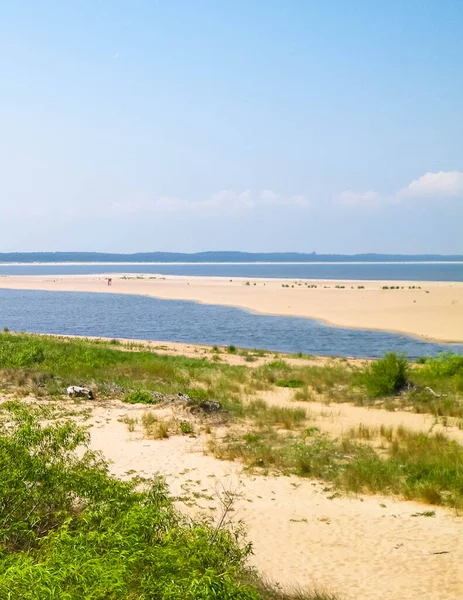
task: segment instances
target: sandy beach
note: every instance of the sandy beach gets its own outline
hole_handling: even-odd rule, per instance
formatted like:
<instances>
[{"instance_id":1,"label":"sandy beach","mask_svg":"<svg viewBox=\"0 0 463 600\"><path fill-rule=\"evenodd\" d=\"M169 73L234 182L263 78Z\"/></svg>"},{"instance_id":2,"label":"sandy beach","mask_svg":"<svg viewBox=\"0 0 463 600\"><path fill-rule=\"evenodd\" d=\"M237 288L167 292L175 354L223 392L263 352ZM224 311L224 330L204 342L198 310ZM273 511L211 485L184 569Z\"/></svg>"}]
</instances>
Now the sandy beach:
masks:
<instances>
[{"instance_id":1,"label":"sandy beach","mask_svg":"<svg viewBox=\"0 0 463 600\"><path fill-rule=\"evenodd\" d=\"M463 559L463 518L455 511L389 496L335 494L328 483L311 479L248 472L240 462L218 460L205 451L211 435L202 433L195 436L173 436L161 441L147 438L141 425L142 415L153 411L153 407L130 405L117 401L92 401L76 407L91 410L91 416L82 416L82 424L90 428L92 448L101 452L110 462L110 471L119 477L163 475L182 512L205 515L215 521L220 514L223 493L232 493L235 499L232 521L242 521L253 547L252 564L271 581L277 582L284 588L316 588L335 592L344 600L380 600L391 597L401 600L439 599L454 600L459 597L463 586L461 563ZM428 431L433 422L433 416L371 409L349 405L294 402L294 390L280 389L263 394L262 398L272 405L305 407L310 422L330 434L337 435L360 423L371 426L405 426L416 431ZM454 424L437 428L461 443L463 433ZM184 418L181 412L162 407L154 409L159 418ZM125 422L128 417L137 422L134 431L129 431ZM36 403L37 399L29 397L24 401ZM68 400L63 401L61 407L69 408ZM424 512L430 510L433 516L427 518ZM8 398L0 394L0 403Z\"/></svg>"},{"instance_id":2,"label":"sandy beach","mask_svg":"<svg viewBox=\"0 0 463 600\"><path fill-rule=\"evenodd\" d=\"M463 590L463 518L460 510L413 501L391 495L343 492L326 480L284 474L277 470L249 469L239 460L218 460L210 446L244 425L220 420L216 422L190 410L185 404L172 402L150 405L125 403L111 396L87 400L40 396L11 387L11 376L7 374L7 386L0 390L0 404L21 395L22 402L45 406L88 427L91 448L102 453L109 462L110 472L123 479L138 476L149 478L158 474L164 478L179 510L190 516L203 516L215 524L219 521L225 495L235 497L229 522L242 524L253 549L250 561L267 579L286 589L318 589L333 592L341 600L381 600L392 597L398 600L457 600ZM243 403L260 400L269 406L304 410L304 427L315 427L332 439L342 439L353 428L363 426L372 430L375 445L374 432L384 426L394 432L403 427L413 432L442 434L463 445L462 420L456 417L437 418L434 414L419 414L410 410L387 410L334 401L320 393L310 402L299 400L296 388L273 386L268 389L243 391ZM132 340L122 340L115 348L129 352L147 348L157 353L201 359L211 355L211 346ZM154 439L143 426L144 418L150 415L167 423L187 421L193 424L193 432L186 436L172 430L166 439ZM274 359L272 354L260 356L255 363L245 363L242 356L226 353L223 348L220 356L224 363L253 369ZM339 359L290 357L288 362L297 366L346 364ZM363 361L349 360L358 366Z\"/></svg>"},{"instance_id":3,"label":"sandy beach","mask_svg":"<svg viewBox=\"0 0 463 600\"><path fill-rule=\"evenodd\" d=\"M239 463L218 460L204 453L205 438L174 437L162 442L145 439L138 428L131 434L120 420L125 414L138 419L146 407L109 406L95 409L92 420L92 447L103 452L112 462L111 470L120 477L134 469L143 477L158 472L165 477L173 495L197 499L186 511L220 515L219 494L225 490L237 494L234 519L243 521L254 551L251 562L271 580L289 589L293 586L314 587L335 591L345 600L381 600L391 596L399 600L417 600L422 598L454 600L462 590L463 582L460 566L463 555L463 519L450 511L434 506L435 517L414 516L430 509L427 505L381 496L333 496L323 482L292 477L267 476L247 473ZM387 412L361 409L350 416L350 407L337 406L314 414L314 422L323 428L339 421L380 422L389 416ZM416 418L416 428L428 428L431 418ZM408 423L405 415L394 414L394 424ZM284 394L273 400L279 404L287 404ZM183 502L179 507L185 510Z\"/></svg>"},{"instance_id":4,"label":"sandy beach","mask_svg":"<svg viewBox=\"0 0 463 600\"><path fill-rule=\"evenodd\" d=\"M110 274L106 275L20 276L4 276L0 278L0 288L11 289L134 294L166 299L188 300L207 304L233 306L260 313L315 318L332 325L353 328L381 330L408 334L435 341L450 342L463 342L463 282L451 282L357 281L258 279L211 277L198 277ZM107 285L107 277L112 277L112 286Z\"/></svg>"}]
</instances>

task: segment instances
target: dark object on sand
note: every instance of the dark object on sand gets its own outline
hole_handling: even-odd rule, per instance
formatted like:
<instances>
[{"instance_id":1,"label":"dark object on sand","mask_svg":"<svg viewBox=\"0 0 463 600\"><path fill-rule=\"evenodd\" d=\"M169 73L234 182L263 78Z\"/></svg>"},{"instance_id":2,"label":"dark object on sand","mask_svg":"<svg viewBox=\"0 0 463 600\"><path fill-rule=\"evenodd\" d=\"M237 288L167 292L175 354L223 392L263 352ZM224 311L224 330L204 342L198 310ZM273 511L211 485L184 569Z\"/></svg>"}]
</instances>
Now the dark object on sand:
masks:
<instances>
[{"instance_id":1,"label":"dark object on sand","mask_svg":"<svg viewBox=\"0 0 463 600\"><path fill-rule=\"evenodd\" d=\"M217 412L221 409L221 405L220 403L216 401L207 400L205 401L200 403L199 406L204 412L213 413L213 412Z\"/></svg>"}]
</instances>

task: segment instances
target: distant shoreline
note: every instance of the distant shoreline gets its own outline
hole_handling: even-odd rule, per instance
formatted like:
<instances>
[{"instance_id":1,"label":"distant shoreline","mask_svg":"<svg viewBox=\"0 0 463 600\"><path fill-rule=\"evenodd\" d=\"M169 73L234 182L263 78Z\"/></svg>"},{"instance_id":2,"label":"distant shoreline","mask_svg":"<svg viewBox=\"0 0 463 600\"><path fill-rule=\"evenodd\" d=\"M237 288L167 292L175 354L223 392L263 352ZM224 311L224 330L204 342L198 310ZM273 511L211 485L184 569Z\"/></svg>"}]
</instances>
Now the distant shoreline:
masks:
<instances>
[{"instance_id":1,"label":"distant shoreline","mask_svg":"<svg viewBox=\"0 0 463 600\"><path fill-rule=\"evenodd\" d=\"M191 252L154 251L126 253L122 252L74 251L37 252L33 251L0 252L0 264L53 264L99 264L103 263L116 264L122 263L133 264L282 264L334 264L383 263L387 264L398 263L463 263L463 253L394 253L362 252L349 254L345 253L335 253L300 252L288 251L253 252L230 250L215 250L211 251Z\"/></svg>"},{"instance_id":2,"label":"distant shoreline","mask_svg":"<svg viewBox=\"0 0 463 600\"><path fill-rule=\"evenodd\" d=\"M60 262L56 261L44 262L0 262L0 266L83 266L87 265L92 266L130 265L169 266L177 265L181 266L210 265L398 265L453 264L463 264L463 259L461 260L447 260L389 261L266 261L236 261L230 262L222 261L200 262L193 262L173 261L169 262L153 261L135 261L131 262L127 261L66 261Z\"/></svg>"}]
</instances>

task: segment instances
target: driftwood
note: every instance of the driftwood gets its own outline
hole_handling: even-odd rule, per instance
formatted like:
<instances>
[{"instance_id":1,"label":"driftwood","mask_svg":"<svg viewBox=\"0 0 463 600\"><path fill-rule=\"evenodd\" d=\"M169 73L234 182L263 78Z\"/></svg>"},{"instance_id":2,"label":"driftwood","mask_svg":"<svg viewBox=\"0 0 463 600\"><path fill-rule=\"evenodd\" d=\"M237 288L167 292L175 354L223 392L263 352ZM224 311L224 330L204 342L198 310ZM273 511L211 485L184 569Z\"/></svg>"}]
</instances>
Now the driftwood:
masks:
<instances>
[{"instance_id":1,"label":"driftwood","mask_svg":"<svg viewBox=\"0 0 463 600\"><path fill-rule=\"evenodd\" d=\"M439 394L437 393L428 386L424 387L424 389L430 393L434 396L438 398L446 397L446 395L444 394Z\"/></svg>"},{"instance_id":2,"label":"driftwood","mask_svg":"<svg viewBox=\"0 0 463 600\"><path fill-rule=\"evenodd\" d=\"M418 386L409 381L403 389L403 391L414 391L416 392L425 391L437 398L443 398L448 396L445 394L439 394L432 389L431 387L427 386L424 387Z\"/></svg>"}]
</instances>

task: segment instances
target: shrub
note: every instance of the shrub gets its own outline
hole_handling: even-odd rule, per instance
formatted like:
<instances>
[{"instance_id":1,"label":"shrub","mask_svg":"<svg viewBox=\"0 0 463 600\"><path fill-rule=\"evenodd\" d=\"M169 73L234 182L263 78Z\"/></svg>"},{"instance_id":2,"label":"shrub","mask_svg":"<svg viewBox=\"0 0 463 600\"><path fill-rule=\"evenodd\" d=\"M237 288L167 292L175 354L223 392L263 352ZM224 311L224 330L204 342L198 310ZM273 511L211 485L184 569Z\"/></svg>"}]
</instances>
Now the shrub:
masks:
<instances>
[{"instance_id":1,"label":"shrub","mask_svg":"<svg viewBox=\"0 0 463 600\"><path fill-rule=\"evenodd\" d=\"M227 349L228 353L229 353L233 354L237 352L237 350L236 346L232 345L229 345Z\"/></svg>"},{"instance_id":2,"label":"shrub","mask_svg":"<svg viewBox=\"0 0 463 600\"><path fill-rule=\"evenodd\" d=\"M395 395L406 386L408 371L408 364L404 356L398 355L395 353L388 353L381 359L372 363L363 376L364 384L365 384L368 396L372 398Z\"/></svg>"},{"instance_id":3,"label":"shrub","mask_svg":"<svg viewBox=\"0 0 463 600\"><path fill-rule=\"evenodd\" d=\"M0 545L12 550L29 549L75 514L78 507L81 511L100 495L102 483L106 483L106 469L98 455L87 450L80 459L73 454L77 447L88 445L89 435L85 430L71 422L42 426L30 410L19 403L7 403L4 407L8 412L9 425L0 425Z\"/></svg>"},{"instance_id":4,"label":"shrub","mask_svg":"<svg viewBox=\"0 0 463 600\"><path fill-rule=\"evenodd\" d=\"M123 403L124 402L131 404L135 404L139 403L146 404L152 404L156 403L156 402L151 393L145 390L134 390L126 395L123 399Z\"/></svg>"},{"instance_id":5,"label":"shrub","mask_svg":"<svg viewBox=\"0 0 463 600\"><path fill-rule=\"evenodd\" d=\"M185 435L188 434L193 434L194 430L193 426L190 422L186 421L181 421L180 424L180 429L181 433Z\"/></svg>"},{"instance_id":6,"label":"shrub","mask_svg":"<svg viewBox=\"0 0 463 600\"><path fill-rule=\"evenodd\" d=\"M254 573L245 568L245 561L251 546L238 544L239 530L232 534L204 523L187 520L176 512L161 478L145 481L142 491L137 486L137 480L122 482L109 475L106 463L96 454L87 450L88 434L71 422L42 426L30 410L18 405L9 406L9 426L0 426L0 597L25 600L100 598L115 600L157 598L176 600L202 599L255 600L277 597L276 593L264 593ZM82 445L84 452L76 452Z\"/></svg>"},{"instance_id":7,"label":"shrub","mask_svg":"<svg viewBox=\"0 0 463 600\"><path fill-rule=\"evenodd\" d=\"M281 379L276 381L275 385L279 387L294 388L299 388L304 387L304 383L302 380L296 379Z\"/></svg>"},{"instance_id":8,"label":"shrub","mask_svg":"<svg viewBox=\"0 0 463 600\"><path fill-rule=\"evenodd\" d=\"M453 377L456 375L463 375L463 356L457 355L450 353L442 353L436 358L428 358L425 363L426 365L423 372L435 377L441 378L448 377Z\"/></svg>"}]
</instances>

